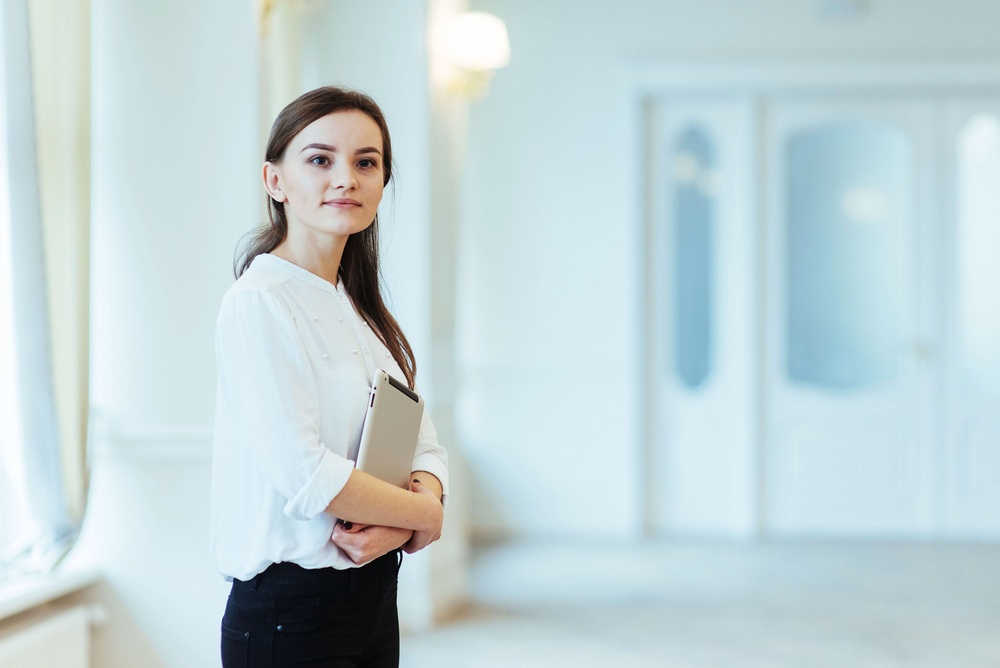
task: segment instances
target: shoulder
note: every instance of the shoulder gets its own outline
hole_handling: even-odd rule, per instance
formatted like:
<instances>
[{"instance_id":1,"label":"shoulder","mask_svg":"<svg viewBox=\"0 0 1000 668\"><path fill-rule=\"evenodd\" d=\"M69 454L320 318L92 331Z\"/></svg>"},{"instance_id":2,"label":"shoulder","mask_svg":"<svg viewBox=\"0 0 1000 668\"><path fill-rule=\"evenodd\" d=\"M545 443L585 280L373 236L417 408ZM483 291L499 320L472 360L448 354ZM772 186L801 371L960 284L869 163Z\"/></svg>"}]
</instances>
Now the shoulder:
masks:
<instances>
[{"instance_id":1,"label":"shoulder","mask_svg":"<svg viewBox=\"0 0 1000 668\"><path fill-rule=\"evenodd\" d=\"M255 261L237 280L223 296L219 317L220 326L233 319L239 320L278 317L282 319L291 315L286 304L288 283L291 278L288 274L278 271L264 263Z\"/></svg>"},{"instance_id":2,"label":"shoulder","mask_svg":"<svg viewBox=\"0 0 1000 668\"><path fill-rule=\"evenodd\" d=\"M258 256L230 288L224 297L224 301L237 294L258 292L271 294L277 296L281 292L281 288L291 280L291 276L286 272L280 270L268 261L270 256Z\"/></svg>"}]
</instances>

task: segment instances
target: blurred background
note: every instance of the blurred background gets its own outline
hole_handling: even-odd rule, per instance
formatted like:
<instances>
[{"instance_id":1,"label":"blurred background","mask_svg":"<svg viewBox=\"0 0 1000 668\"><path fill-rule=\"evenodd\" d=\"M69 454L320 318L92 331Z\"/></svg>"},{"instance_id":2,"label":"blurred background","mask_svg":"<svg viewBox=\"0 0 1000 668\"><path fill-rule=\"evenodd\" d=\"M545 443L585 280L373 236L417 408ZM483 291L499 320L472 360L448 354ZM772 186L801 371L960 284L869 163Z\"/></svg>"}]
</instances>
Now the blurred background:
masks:
<instances>
[{"instance_id":1,"label":"blurred background","mask_svg":"<svg viewBox=\"0 0 1000 668\"><path fill-rule=\"evenodd\" d=\"M404 560L401 578L402 666L1000 666L1000 97L1000 5L992 0L389 0L149 0L2 0L0 115L0 666L218 667L219 626L229 588L208 553L216 314L230 284L236 243L264 216L259 172L266 135L278 110L305 90L332 83L371 94L386 112L397 162L395 181L383 202L385 282L392 306L417 354L419 384L451 457L454 492L442 541Z\"/></svg>"}]
</instances>

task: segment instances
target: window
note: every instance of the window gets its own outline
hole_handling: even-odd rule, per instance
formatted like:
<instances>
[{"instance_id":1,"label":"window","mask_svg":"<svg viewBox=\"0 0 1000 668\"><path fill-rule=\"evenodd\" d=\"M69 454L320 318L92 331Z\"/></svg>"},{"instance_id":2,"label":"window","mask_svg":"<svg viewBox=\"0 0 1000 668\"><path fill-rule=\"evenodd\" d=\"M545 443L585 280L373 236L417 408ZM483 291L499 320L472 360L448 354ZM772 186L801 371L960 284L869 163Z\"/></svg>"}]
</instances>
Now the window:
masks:
<instances>
[{"instance_id":1,"label":"window","mask_svg":"<svg viewBox=\"0 0 1000 668\"><path fill-rule=\"evenodd\" d=\"M908 135L897 127L868 121L841 121L797 134L788 143L787 276L787 374L792 381L833 390L855 389L891 381L898 373L899 323L902 289L902 233L912 198L912 149Z\"/></svg>"},{"instance_id":2,"label":"window","mask_svg":"<svg viewBox=\"0 0 1000 668\"><path fill-rule=\"evenodd\" d=\"M674 365L681 380L689 389L697 389L705 383L711 368L713 285L713 248L715 196L718 178L714 168L714 150L705 133L697 128L690 128L682 134L677 146L674 162L674 249Z\"/></svg>"},{"instance_id":3,"label":"window","mask_svg":"<svg viewBox=\"0 0 1000 668\"><path fill-rule=\"evenodd\" d=\"M1000 246L1000 120L991 114L977 113L970 118L957 135L957 259L958 340L962 369L967 377L986 389L995 387L1000 373Z\"/></svg>"}]
</instances>

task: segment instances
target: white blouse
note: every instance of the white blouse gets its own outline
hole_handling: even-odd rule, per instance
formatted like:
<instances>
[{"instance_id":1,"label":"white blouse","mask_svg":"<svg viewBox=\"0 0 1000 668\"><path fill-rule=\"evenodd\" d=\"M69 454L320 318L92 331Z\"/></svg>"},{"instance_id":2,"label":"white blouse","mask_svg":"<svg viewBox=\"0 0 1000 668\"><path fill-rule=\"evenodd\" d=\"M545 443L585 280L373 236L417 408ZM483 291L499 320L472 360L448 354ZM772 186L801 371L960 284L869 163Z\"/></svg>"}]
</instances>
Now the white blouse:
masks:
<instances>
[{"instance_id":1,"label":"white blouse","mask_svg":"<svg viewBox=\"0 0 1000 668\"><path fill-rule=\"evenodd\" d=\"M342 570L356 565L330 540L337 518L323 511L345 485L354 466L374 372L378 367L404 382L406 378L384 345L355 311L341 281L336 286L302 268L271 254L260 254L224 296L216 330L218 376L211 497L211 550L217 567L226 580L248 580L274 562L291 561L305 568L335 567ZM448 494L447 452L438 444L435 430L425 411L412 468L435 474Z\"/></svg>"}]
</instances>

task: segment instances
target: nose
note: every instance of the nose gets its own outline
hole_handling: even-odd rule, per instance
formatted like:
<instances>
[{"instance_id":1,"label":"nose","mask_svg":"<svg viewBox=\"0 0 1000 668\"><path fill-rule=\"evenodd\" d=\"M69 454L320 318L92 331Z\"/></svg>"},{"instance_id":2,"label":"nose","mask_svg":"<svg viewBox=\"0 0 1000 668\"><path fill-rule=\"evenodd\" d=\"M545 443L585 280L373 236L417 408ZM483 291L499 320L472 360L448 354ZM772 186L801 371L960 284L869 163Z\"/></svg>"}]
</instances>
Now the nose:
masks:
<instances>
[{"instance_id":1,"label":"nose","mask_svg":"<svg viewBox=\"0 0 1000 668\"><path fill-rule=\"evenodd\" d=\"M342 160L337 163L331 171L331 184L334 189L352 190L357 188L358 183L355 171L352 165L347 160Z\"/></svg>"}]
</instances>

